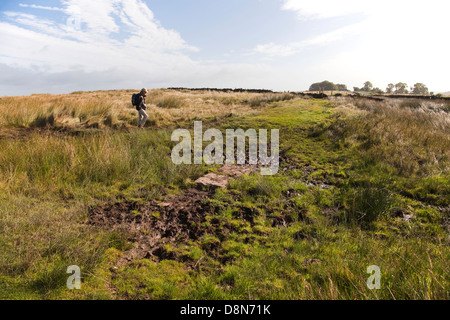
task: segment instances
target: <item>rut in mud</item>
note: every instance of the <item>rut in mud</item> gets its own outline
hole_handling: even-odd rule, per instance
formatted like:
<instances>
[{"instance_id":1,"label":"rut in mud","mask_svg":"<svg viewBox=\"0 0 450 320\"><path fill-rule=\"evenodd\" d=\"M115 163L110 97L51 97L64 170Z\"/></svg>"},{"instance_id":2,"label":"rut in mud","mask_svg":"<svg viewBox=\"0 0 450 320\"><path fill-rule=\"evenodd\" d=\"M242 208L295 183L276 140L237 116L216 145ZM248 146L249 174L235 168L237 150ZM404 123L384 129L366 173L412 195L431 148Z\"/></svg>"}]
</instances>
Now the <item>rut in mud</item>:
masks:
<instances>
[{"instance_id":1,"label":"rut in mud","mask_svg":"<svg viewBox=\"0 0 450 320\"><path fill-rule=\"evenodd\" d=\"M114 230L125 230L130 240L135 243L134 247L125 253L118 263L119 266L136 259L155 258L159 260L170 258L164 250L166 244L191 240L196 240L210 230L201 226L207 213L210 209L204 200L211 196L211 192L193 189L189 189L179 196L170 197L163 203L151 202L147 204L142 204L135 202L122 202L111 205L90 210L88 224L105 227Z\"/></svg>"},{"instance_id":2,"label":"rut in mud","mask_svg":"<svg viewBox=\"0 0 450 320\"><path fill-rule=\"evenodd\" d=\"M226 188L231 179L257 171L259 165L224 165L215 173L209 173L196 180L197 188L188 189L180 195L169 196L161 202L153 201L142 203L131 201L125 201L100 207L90 208L88 215L88 224L112 231L119 231L126 236L128 241L133 242L133 247L124 253L117 263L118 268L134 260L146 259L159 260L176 260L190 263L189 258L180 255L175 251L167 250L167 245L173 244L177 245L191 241L195 242L206 234L210 235L222 240L226 239L231 232L235 231L233 225L212 217L222 209L211 204L210 200L213 196L217 188ZM295 220L304 218L302 211L297 208L290 199L297 197L295 190L288 189L285 193L286 200L283 214L272 218L271 226L275 228L285 228L292 224ZM234 214L236 218L247 221L251 226L255 224L254 220L261 212L254 208L238 207ZM214 247L217 243L203 249L220 260L220 248ZM265 213L268 218L272 212L269 208ZM293 217L292 211L297 213L297 217Z\"/></svg>"},{"instance_id":3,"label":"rut in mud","mask_svg":"<svg viewBox=\"0 0 450 320\"><path fill-rule=\"evenodd\" d=\"M211 198L216 188L225 188L231 178L250 173L257 168L253 166L224 166L219 170L220 174L210 173L196 180L198 189L188 189L182 195L168 197L162 202L152 201L146 204L129 201L121 202L102 207L93 208L89 209L88 224L102 227L111 230L121 230L126 232L128 239L134 243L134 247L126 252L118 262L118 267L133 260L146 258L159 260L166 259L179 259L163 248L168 244L175 243L185 243L191 240L196 241L206 233L213 234L217 232L213 225L208 227L203 224L206 220L207 213L214 213L215 208L210 206L208 199Z\"/></svg>"}]
</instances>

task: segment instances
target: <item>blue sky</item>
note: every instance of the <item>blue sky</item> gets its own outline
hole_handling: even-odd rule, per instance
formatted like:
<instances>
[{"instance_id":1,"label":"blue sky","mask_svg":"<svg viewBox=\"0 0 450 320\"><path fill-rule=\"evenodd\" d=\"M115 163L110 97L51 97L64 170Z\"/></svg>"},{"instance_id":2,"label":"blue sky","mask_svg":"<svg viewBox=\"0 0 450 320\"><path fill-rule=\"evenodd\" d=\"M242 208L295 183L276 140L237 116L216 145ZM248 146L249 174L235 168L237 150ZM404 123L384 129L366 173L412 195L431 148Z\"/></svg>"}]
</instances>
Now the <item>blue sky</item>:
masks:
<instances>
[{"instance_id":1,"label":"blue sky","mask_svg":"<svg viewBox=\"0 0 450 320\"><path fill-rule=\"evenodd\" d=\"M317 0L313 1L299 0L118 0L55 0L43 1L23 0L19 1L2 1L0 5L0 96L39 93L64 93L72 91L135 88L160 88L172 86L199 87L263 88L284 91L307 90L311 83L324 80L347 84L349 88L360 86L369 79L375 86L385 89L388 83L406 82L411 86L417 82L423 82L433 91L450 91L449 43L448 39L450 3L446 0L393 0L366 1L356 0Z\"/></svg>"}]
</instances>

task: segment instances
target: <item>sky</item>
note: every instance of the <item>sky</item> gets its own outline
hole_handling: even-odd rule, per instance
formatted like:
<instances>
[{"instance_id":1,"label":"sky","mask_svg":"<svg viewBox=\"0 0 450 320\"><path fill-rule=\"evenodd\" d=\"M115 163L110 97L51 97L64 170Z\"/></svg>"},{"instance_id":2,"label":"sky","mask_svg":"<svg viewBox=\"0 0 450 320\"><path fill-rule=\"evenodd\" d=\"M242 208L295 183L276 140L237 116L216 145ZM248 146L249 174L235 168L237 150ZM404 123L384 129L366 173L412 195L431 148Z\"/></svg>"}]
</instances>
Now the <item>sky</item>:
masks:
<instances>
[{"instance_id":1,"label":"sky","mask_svg":"<svg viewBox=\"0 0 450 320\"><path fill-rule=\"evenodd\" d=\"M383 89L390 83L406 82L410 86L418 82L425 83L432 92L450 91L450 43L448 34L450 30L450 0L380 0L376 1L354 0L98 0L27 0L15 1L1 0L0 5L0 96L23 95L38 93L69 93L75 91L180 87L254 88L281 91L306 91L312 83L326 80L347 85L349 89L363 86L364 81L371 81L375 87Z\"/></svg>"}]
</instances>

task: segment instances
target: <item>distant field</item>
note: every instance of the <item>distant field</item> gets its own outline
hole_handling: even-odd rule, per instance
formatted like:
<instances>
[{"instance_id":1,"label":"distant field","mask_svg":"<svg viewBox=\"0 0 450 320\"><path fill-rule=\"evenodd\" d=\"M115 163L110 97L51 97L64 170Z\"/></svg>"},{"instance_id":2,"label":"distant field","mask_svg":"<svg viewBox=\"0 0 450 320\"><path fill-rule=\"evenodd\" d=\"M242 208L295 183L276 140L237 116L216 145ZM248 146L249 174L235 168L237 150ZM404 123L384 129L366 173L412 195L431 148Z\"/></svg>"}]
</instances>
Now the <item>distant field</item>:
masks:
<instances>
[{"instance_id":1,"label":"distant field","mask_svg":"<svg viewBox=\"0 0 450 320\"><path fill-rule=\"evenodd\" d=\"M131 104L131 94L139 91L126 90L118 91L79 92L63 95L50 95L46 94L21 97L0 97L0 127L5 128L43 128L47 127L58 128L64 127L79 128L101 128L110 127L115 129L133 126L137 125L137 112ZM240 93L204 92L164 90L152 90L146 100L149 107L149 126L161 127L181 121L190 121L196 118L220 117L230 113L243 114L255 112L254 107L268 102L272 102L283 98L286 94L271 94Z\"/></svg>"},{"instance_id":2,"label":"distant field","mask_svg":"<svg viewBox=\"0 0 450 320\"><path fill-rule=\"evenodd\" d=\"M137 130L137 112L130 103L132 90L81 92L64 95L38 95L0 98L0 299L443 299L449 299L450 217L450 102L419 99L386 99L382 101L342 96L317 99L286 93L218 92L162 89L150 91L147 99L149 119L144 130ZM204 128L280 129L280 170L276 176L262 176L257 172L232 178L227 189L198 189L194 181L209 172L219 172L219 166L193 165L173 165L170 156L174 144L170 139L173 128L193 129L194 120L203 120ZM69 291L66 286L69 265L79 265L82 273L82 290ZM367 286L367 266L378 265L381 270L381 290L370 290Z\"/></svg>"}]
</instances>

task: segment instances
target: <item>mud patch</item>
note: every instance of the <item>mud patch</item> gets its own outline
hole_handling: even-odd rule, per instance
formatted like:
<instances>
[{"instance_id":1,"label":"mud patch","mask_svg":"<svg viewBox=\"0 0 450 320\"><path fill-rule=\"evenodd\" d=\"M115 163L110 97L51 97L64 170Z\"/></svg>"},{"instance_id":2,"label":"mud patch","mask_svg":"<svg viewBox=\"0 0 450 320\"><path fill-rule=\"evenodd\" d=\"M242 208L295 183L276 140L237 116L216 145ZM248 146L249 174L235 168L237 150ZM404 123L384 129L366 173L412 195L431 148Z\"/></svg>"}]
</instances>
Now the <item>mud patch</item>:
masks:
<instances>
[{"instance_id":1,"label":"mud patch","mask_svg":"<svg viewBox=\"0 0 450 320\"><path fill-rule=\"evenodd\" d=\"M125 253L119 261L118 267L135 259L154 258L158 260L174 258L164 249L165 245L173 243L186 242L190 240L196 240L206 233L213 231L202 225L208 212L212 210L204 200L212 195L208 192L195 189L190 189L181 195L169 197L162 204L155 201L144 204L133 202L122 202L103 207L89 209L88 224L107 228L111 230L125 230L129 240L135 243L134 247Z\"/></svg>"},{"instance_id":2,"label":"mud patch","mask_svg":"<svg viewBox=\"0 0 450 320\"><path fill-rule=\"evenodd\" d=\"M166 259L183 260L175 251L166 250L167 245L185 243L198 240L207 233L223 239L224 234L217 234L219 229L214 223L209 224L206 219L207 215L216 213L218 208L211 206L209 200L217 188L227 188L230 179L253 172L257 166L246 166L226 165L219 169L220 174L212 173L205 175L197 180L197 189L188 189L182 195L168 197L162 202L151 201L145 204L136 202L121 202L102 207L90 208L88 216L88 224L105 228L114 231L125 232L128 240L134 243L134 247L126 252L118 263L118 267L133 260L146 258L158 260ZM253 217L259 213L251 210L241 210L242 218L253 223ZM227 228L221 230L226 233ZM210 250L215 251L216 247Z\"/></svg>"},{"instance_id":3,"label":"mud patch","mask_svg":"<svg viewBox=\"0 0 450 320\"><path fill-rule=\"evenodd\" d=\"M237 218L245 220L249 222L252 227L255 225L255 221L254 221L257 216L261 215L261 212L256 208L251 207L241 206L238 211L233 214L235 218Z\"/></svg>"},{"instance_id":4,"label":"mud patch","mask_svg":"<svg viewBox=\"0 0 450 320\"><path fill-rule=\"evenodd\" d=\"M223 258L220 253L220 243L226 240L236 227L222 219L210 218L221 211L221 206L214 205L210 200L217 188L226 188L231 179L254 172L258 169L259 165L224 165L215 173L210 173L196 180L196 188L189 189L180 195L167 197L162 202L152 201L144 203L125 201L101 207L91 208L88 213L88 224L124 234L127 240L134 244L133 248L125 252L118 262L117 268L134 260L149 259L157 261L170 259L185 262L195 267L190 255L177 250L181 244L198 241L205 235L210 235L212 239L218 239L219 243L202 243L202 249L219 260ZM294 210L300 218L301 214L294 206L285 205L286 212L280 216L272 217L272 227L287 227L298 219L292 216ZM233 217L249 223L251 227L255 226L255 219L264 213L258 209L244 206L239 206Z\"/></svg>"}]
</instances>

